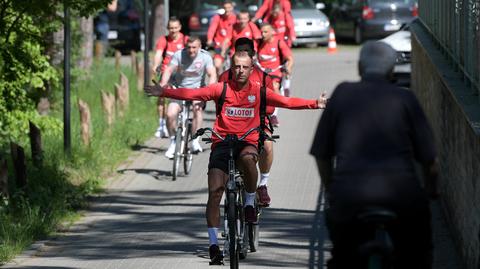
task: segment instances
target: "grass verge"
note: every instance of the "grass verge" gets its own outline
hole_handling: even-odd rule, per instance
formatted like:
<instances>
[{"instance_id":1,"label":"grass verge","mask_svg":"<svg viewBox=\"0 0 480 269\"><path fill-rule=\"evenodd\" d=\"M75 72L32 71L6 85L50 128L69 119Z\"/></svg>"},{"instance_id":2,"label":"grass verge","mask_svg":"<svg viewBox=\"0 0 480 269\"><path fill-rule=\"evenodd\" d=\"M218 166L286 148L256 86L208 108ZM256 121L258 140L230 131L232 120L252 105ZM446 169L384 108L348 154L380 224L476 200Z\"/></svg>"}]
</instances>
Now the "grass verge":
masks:
<instances>
[{"instance_id":1,"label":"grass verge","mask_svg":"<svg viewBox=\"0 0 480 269\"><path fill-rule=\"evenodd\" d=\"M25 189L19 190L14 187L13 173L9 172L10 199L4 199L0 201L0 263L4 263L10 260L36 240L44 238L55 231L59 226L72 221L78 218L77 211L86 206L87 197L93 193L100 192L107 176L111 174L121 161L125 160L132 151L132 146L141 143L151 136L154 129L157 125L156 109L155 108L156 100L144 96L143 92L137 91L135 75L130 68L122 66L120 70L116 70L111 60L96 63L89 74L83 74L72 87L71 112L72 140L72 149L70 157L66 157L63 150L63 133L59 132L55 133L49 132L42 139L44 151L44 158L42 168L33 167L31 160L27 160L28 185ZM130 98L129 108L123 117L119 117L117 113L115 122L112 127L108 128L102 108L100 90L114 92L114 83L119 81L120 71L129 78ZM88 103L91 111L91 128L93 132L90 146L82 145L80 137L80 118L78 110L78 97ZM56 103L52 115L62 120L62 103ZM26 153L30 151L26 145Z\"/></svg>"}]
</instances>

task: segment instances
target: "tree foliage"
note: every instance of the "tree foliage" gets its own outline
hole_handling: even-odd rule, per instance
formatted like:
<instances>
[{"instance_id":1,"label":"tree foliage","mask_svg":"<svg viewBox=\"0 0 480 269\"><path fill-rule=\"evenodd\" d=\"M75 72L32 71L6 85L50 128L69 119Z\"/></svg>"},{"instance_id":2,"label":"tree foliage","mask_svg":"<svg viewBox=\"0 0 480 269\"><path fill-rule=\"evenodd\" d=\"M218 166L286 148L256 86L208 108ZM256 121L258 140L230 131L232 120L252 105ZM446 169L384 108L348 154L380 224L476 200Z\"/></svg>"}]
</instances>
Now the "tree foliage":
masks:
<instances>
[{"instance_id":1,"label":"tree foliage","mask_svg":"<svg viewBox=\"0 0 480 269\"><path fill-rule=\"evenodd\" d=\"M46 128L59 129L59 122L37 115L32 97L40 91L44 91L47 83L59 83L60 75L52 66L46 53L46 49L49 44L46 36L61 28L63 21L63 4L68 5L73 16L88 16L94 14L100 9L104 8L111 0L9 0L0 0L0 53L0 148L9 141L21 139L26 130L28 119L35 121Z\"/></svg>"}]
</instances>

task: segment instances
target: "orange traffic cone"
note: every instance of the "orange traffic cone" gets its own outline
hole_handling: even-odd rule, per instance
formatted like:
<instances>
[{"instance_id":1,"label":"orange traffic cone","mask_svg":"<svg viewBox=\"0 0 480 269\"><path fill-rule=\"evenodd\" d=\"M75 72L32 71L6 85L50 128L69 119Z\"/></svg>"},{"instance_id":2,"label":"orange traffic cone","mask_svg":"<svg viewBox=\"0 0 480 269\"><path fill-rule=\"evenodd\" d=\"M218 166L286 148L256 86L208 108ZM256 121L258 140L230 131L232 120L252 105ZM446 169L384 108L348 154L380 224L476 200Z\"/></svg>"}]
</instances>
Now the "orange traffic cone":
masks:
<instances>
[{"instance_id":1,"label":"orange traffic cone","mask_svg":"<svg viewBox=\"0 0 480 269\"><path fill-rule=\"evenodd\" d=\"M328 49L328 53L332 54L337 52L337 46L336 42L335 35L333 28L330 28L329 32Z\"/></svg>"}]
</instances>

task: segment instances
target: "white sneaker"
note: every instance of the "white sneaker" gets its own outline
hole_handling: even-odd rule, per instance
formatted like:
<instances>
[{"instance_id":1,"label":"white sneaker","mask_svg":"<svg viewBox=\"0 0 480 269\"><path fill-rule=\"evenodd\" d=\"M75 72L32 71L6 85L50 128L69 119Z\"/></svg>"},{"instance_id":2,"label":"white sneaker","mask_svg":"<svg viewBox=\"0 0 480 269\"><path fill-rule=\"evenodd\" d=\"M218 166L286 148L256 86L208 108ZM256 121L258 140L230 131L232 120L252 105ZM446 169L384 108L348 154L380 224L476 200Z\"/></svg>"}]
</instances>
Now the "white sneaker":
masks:
<instances>
[{"instance_id":1,"label":"white sneaker","mask_svg":"<svg viewBox=\"0 0 480 269\"><path fill-rule=\"evenodd\" d=\"M165 157L169 158L170 159L174 158L175 151L175 147L176 145L175 140L171 140L170 146L169 147L165 153Z\"/></svg>"},{"instance_id":2,"label":"white sneaker","mask_svg":"<svg viewBox=\"0 0 480 269\"><path fill-rule=\"evenodd\" d=\"M159 126L156 130L154 136L158 138L160 138L162 134L161 135L162 127Z\"/></svg>"},{"instance_id":3,"label":"white sneaker","mask_svg":"<svg viewBox=\"0 0 480 269\"><path fill-rule=\"evenodd\" d=\"M198 138L193 140L191 145L192 149L193 152L196 153L203 152L203 149L200 144Z\"/></svg>"},{"instance_id":4,"label":"white sneaker","mask_svg":"<svg viewBox=\"0 0 480 269\"><path fill-rule=\"evenodd\" d=\"M169 133L167 128L166 125L163 125L160 129L160 136L161 138L165 138L169 137Z\"/></svg>"}]
</instances>

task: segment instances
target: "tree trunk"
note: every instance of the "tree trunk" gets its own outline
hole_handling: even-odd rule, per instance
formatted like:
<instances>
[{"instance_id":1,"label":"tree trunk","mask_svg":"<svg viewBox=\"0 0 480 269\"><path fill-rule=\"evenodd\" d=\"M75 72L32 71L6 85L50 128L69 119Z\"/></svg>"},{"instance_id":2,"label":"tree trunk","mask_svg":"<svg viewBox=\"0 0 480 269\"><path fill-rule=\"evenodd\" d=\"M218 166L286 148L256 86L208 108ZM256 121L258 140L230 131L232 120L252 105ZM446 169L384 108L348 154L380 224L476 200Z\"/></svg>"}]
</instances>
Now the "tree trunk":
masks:
<instances>
[{"instance_id":1,"label":"tree trunk","mask_svg":"<svg viewBox=\"0 0 480 269\"><path fill-rule=\"evenodd\" d=\"M86 18L82 17L80 20L80 28L82 35L82 39L80 47L81 53L78 65L80 68L88 70L91 66L93 61L93 50L94 38L93 21L93 17Z\"/></svg>"},{"instance_id":2,"label":"tree trunk","mask_svg":"<svg viewBox=\"0 0 480 269\"><path fill-rule=\"evenodd\" d=\"M154 15L152 16L153 21L153 25L152 29L153 33L152 38L153 46L155 46L156 41L159 37L167 34L167 28L165 24L164 14L164 1L162 0L157 0L153 5Z\"/></svg>"}]
</instances>

